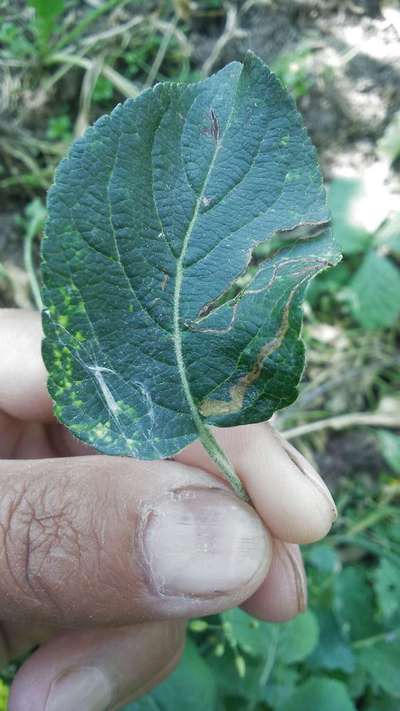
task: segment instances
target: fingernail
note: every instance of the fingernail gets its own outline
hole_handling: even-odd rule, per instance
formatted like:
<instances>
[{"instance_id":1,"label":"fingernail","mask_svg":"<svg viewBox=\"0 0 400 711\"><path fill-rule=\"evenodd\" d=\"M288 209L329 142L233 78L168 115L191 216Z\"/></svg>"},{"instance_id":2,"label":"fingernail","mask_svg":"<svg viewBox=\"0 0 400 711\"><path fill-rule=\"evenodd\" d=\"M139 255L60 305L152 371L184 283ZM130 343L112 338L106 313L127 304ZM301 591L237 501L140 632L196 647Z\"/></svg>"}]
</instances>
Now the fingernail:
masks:
<instances>
[{"instance_id":1,"label":"fingernail","mask_svg":"<svg viewBox=\"0 0 400 711\"><path fill-rule=\"evenodd\" d=\"M322 478L314 468L302 454L295 449L292 445L281 437L285 450L290 459L300 472L318 491L328 504L332 519L332 524L337 518L338 514L336 506L332 496L328 488Z\"/></svg>"},{"instance_id":2,"label":"fingernail","mask_svg":"<svg viewBox=\"0 0 400 711\"><path fill-rule=\"evenodd\" d=\"M112 692L110 683L104 674L100 669L93 667L85 666L76 669L68 670L54 680L51 686L47 702L45 707L45 711L66 711L69 709L78 709L81 711L104 711L109 707L112 697Z\"/></svg>"},{"instance_id":3,"label":"fingernail","mask_svg":"<svg viewBox=\"0 0 400 711\"><path fill-rule=\"evenodd\" d=\"M215 596L236 590L247 584L265 564L270 541L260 520L251 507L237 499L229 493L217 488L204 489L190 488L173 492L146 515L143 530L143 551L154 587L163 595L181 595L199 597Z\"/></svg>"},{"instance_id":4,"label":"fingernail","mask_svg":"<svg viewBox=\"0 0 400 711\"><path fill-rule=\"evenodd\" d=\"M287 572L287 579L289 584L294 592L297 606L297 613L304 612L307 606L307 583L304 568L302 561L301 554L297 545L287 543L279 542L279 550L278 554Z\"/></svg>"}]
</instances>

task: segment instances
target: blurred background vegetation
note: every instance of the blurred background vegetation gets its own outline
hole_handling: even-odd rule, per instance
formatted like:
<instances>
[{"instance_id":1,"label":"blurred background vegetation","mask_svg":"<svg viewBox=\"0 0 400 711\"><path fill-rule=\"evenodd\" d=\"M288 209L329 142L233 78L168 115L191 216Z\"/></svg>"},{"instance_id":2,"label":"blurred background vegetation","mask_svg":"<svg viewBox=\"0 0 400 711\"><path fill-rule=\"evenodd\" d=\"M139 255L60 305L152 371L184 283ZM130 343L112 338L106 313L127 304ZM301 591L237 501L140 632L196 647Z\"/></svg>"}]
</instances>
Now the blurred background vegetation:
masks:
<instances>
[{"instance_id":1,"label":"blurred background vegetation","mask_svg":"<svg viewBox=\"0 0 400 711\"><path fill-rule=\"evenodd\" d=\"M303 548L309 577L309 611L285 625L260 623L238 610L191 623L185 657L175 673L151 694L126 708L132 711L158 710L225 711L398 711L400 704L400 521L398 506L400 487L400 4L394 0L248 0L237 2L221 0L17 0L0 2L0 306L30 307L37 303L38 254L45 213L45 196L58 162L75 136L114 105L158 81L170 78L184 82L200 79L252 48L272 67L295 98L318 151L327 184L335 234L344 252L344 261L312 282L305 306L304 336L307 346L307 366L297 402L275 417L275 425L318 467L336 496L340 517L327 541ZM0 681L0 710L6 708L8 688L18 666L18 661L3 672Z\"/></svg>"}]
</instances>

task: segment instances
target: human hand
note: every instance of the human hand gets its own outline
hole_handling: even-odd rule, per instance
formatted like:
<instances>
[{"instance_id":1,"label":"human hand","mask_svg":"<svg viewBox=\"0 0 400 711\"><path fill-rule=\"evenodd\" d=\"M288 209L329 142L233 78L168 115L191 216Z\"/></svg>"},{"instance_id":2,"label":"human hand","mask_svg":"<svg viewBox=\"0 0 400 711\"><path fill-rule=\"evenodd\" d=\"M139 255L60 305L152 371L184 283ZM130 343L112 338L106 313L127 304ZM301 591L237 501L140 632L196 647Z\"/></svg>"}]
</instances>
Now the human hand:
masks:
<instances>
[{"instance_id":1,"label":"human hand","mask_svg":"<svg viewBox=\"0 0 400 711\"><path fill-rule=\"evenodd\" d=\"M230 457L253 502L255 510L235 497L197 442L168 462L139 462L125 458L96 455L55 421L46 390L46 374L40 355L40 321L38 313L4 309L0 313L0 619L0 660L1 664L39 644L39 649L24 663L13 682L8 711L111 711L140 696L169 673L179 659L184 639L184 619L217 612L242 603L248 612L263 619L286 620L306 606L306 582L297 543L307 543L325 536L335 518L335 507L326 486L302 456L264 424L216 431L217 438Z\"/></svg>"}]
</instances>

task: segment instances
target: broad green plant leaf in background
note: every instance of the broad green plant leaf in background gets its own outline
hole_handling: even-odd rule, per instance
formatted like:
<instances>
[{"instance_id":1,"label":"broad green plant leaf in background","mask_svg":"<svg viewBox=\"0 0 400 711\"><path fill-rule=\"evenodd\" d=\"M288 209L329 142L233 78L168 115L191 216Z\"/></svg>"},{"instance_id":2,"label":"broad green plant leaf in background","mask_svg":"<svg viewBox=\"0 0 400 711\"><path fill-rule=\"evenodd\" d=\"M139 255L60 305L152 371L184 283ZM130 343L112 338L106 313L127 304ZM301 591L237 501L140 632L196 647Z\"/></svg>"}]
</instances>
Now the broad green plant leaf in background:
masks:
<instances>
[{"instance_id":1,"label":"broad green plant leaf in background","mask_svg":"<svg viewBox=\"0 0 400 711\"><path fill-rule=\"evenodd\" d=\"M296 687L299 683L301 676L296 667L287 667L283 665L274 666L273 673L263 691L263 699L268 703L268 708L275 709L279 708L286 702L287 702L296 691ZM265 711L265 707L261 707L263 711Z\"/></svg>"},{"instance_id":2,"label":"broad green plant leaf in background","mask_svg":"<svg viewBox=\"0 0 400 711\"><path fill-rule=\"evenodd\" d=\"M362 207L365 197L364 186L361 180L354 178L335 178L329 185L328 196L330 208L332 212L332 222L335 238L339 241L341 249L345 255L350 255L362 252L367 248L371 240L371 235L370 230L365 223L365 216ZM361 208L357 207L361 202Z\"/></svg>"},{"instance_id":3,"label":"broad green plant leaf in background","mask_svg":"<svg viewBox=\"0 0 400 711\"><path fill-rule=\"evenodd\" d=\"M397 258L400 258L400 212L389 217L376 234L374 238L375 243L378 249L391 254Z\"/></svg>"},{"instance_id":4,"label":"broad green plant leaf in background","mask_svg":"<svg viewBox=\"0 0 400 711\"><path fill-rule=\"evenodd\" d=\"M347 302L354 317L365 330L373 330L393 327L400 315L400 271L391 260L378 254L375 250L371 250L366 255L346 288L342 290L341 299Z\"/></svg>"},{"instance_id":5,"label":"broad green plant leaf in background","mask_svg":"<svg viewBox=\"0 0 400 711\"><path fill-rule=\"evenodd\" d=\"M371 243L376 232L387 219L391 210L392 198L385 182L385 174L376 165L366 169L362 177L337 177L329 183L328 198L329 205L332 212L332 222L334 235L345 255L352 255L365 252Z\"/></svg>"},{"instance_id":6,"label":"broad green plant leaf in background","mask_svg":"<svg viewBox=\"0 0 400 711\"><path fill-rule=\"evenodd\" d=\"M315 648L318 642L319 636L319 626L316 617L312 611L306 611L283 625L281 624L275 626L280 628L280 632L277 655L278 661L285 664L295 664L305 659Z\"/></svg>"},{"instance_id":7,"label":"broad green plant leaf in background","mask_svg":"<svg viewBox=\"0 0 400 711\"><path fill-rule=\"evenodd\" d=\"M355 658L352 650L347 641L343 638L336 619L332 613L326 609L320 609L317 614L319 627L319 642L308 660L308 665L312 671L319 670L337 670L342 671L347 674L352 674L355 669Z\"/></svg>"},{"instance_id":8,"label":"broad green plant leaf in background","mask_svg":"<svg viewBox=\"0 0 400 711\"><path fill-rule=\"evenodd\" d=\"M332 607L344 639L354 641L369 637L377 632L376 625L374 621L374 606L373 593L364 567L348 565L335 576L333 587L334 594Z\"/></svg>"},{"instance_id":9,"label":"broad green plant leaf in background","mask_svg":"<svg viewBox=\"0 0 400 711\"><path fill-rule=\"evenodd\" d=\"M400 624L400 570L399 566L384 558L382 558L379 563L378 567L374 570L373 578L375 593L379 602L380 616L386 624ZM400 637L400 630L397 630L397 636Z\"/></svg>"},{"instance_id":10,"label":"broad green plant leaf in background","mask_svg":"<svg viewBox=\"0 0 400 711\"><path fill-rule=\"evenodd\" d=\"M373 643L359 650L358 655L359 662L367 671L371 679L376 686L383 691L400 700L400 677L398 671L399 667L400 649L400 640L388 632L386 641L381 641Z\"/></svg>"},{"instance_id":11,"label":"broad green plant leaf in background","mask_svg":"<svg viewBox=\"0 0 400 711\"><path fill-rule=\"evenodd\" d=\"M124 706L123 711L176 711L178 707L190 709L190 711L212 711L216 709L217 697L217 691L215 679L210 668L202 658L193 642L187 640L183 656L177 668L168 678L149 693L138 701Z\"/></svg>"},{"instance_id":12,"label":"broad green plant leaf in background","mask_svg":"<svg viewBox=\"0 0 400 711\"><path fill-rule=\"evenodd\" d=\"M329 217L316 156L294 104L278 80L255 54L248 53L243 64L235 61L207 80L188 85L165 82L116 107L110 116L104 116L78 140L59 167L48 200L49 216L43 248L44 358L49 374L48 386L57 417L79 438L104 452L147 459L171 456L199 437L222 470L229 474L230 466L212 436L208 425L229 426L262 421L295 399L304 363L304 349L300 338L302 297L310 277L340 259L328 225Z\"/></svg>"},{"instance_id":13,"label":"broad green plant leaf in background","mask_svg":"<svg viewBox=\"0 0 400 711\"><path fill-rule=\"evenodd\" d=\"M336 550L332 546L327 543L318 543L307 549L306 555L306 559L310 564L323 573L334 573L339 571L341 566L340 558Z\"/></svg>"},{"instance_id":14,"label":"broad green plant leaf in background","mask_svg":"<svg viewBox=\"0 0 400 711\"><path fill-rule=\"evenodd\" d=\"M315 678L308 680L296 689L290 700L278 708L277 711L356 711L354 705L349 696L344 684L336 680L324 678Z\"/></svg>"},{"instance_id":15,"label":"broad green plant leaf in background","mask_svg":"<svg viewBox=\"0 0 400 711\"><path fill-rule=\"evenodd\" d=\"M218 681L218 686L223 693L233 697L255 701L266 700L275 704L278 700L287 699L292 692L290 679L293 687L298 679L298 673L290 670L289 666L305 660L315 647L318 641L318 623L313 613L309 611L284 624L260 622L238 608L221 613L223 631L225 639L223 656L209 656L208 661ZM242 671L237 668L237 658L241 654L244 663ZM285 670L283 680L281 673Z\"/></svg>"},{"instance_id":16,"label":"broad green plant leaf in background","mask_svg":"<svg viewBox=\"0 0 400 711\"><path fill-rule=\"evenodd\" d=\"M365 711L398 711L398 700L387 697L375 697L365 709Z\"/></svg>"},{"instance_id":17,"label":"broad green plant leaf in background","mask_svg":"<svg viewBox=\"0 0 400 711\"><path fill-rule=\"evenodd\" d=\"M264 622L255 619L237 607L222 614L223 624L226 636L245 653L253 657L267 657L274 646L274 656L277 661L287 664L299 662L308 656L316 646L318 641L318 624L314 614L308 611L285 623L284 625Z\"/></svg>"}]
</instances>

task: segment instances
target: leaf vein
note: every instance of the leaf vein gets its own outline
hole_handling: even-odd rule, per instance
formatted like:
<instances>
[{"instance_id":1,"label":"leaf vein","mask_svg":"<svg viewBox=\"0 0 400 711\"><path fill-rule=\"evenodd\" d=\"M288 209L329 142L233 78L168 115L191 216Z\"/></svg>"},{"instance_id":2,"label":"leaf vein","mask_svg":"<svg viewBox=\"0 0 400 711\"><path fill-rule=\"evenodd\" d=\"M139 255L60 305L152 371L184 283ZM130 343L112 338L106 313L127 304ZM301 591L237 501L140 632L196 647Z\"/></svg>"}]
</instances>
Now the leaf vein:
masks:
<instances>
[{"instance_id":1,"label":"leaf vein","mask_svg":"<svg viewBox=\"0 0 400 711\"><path fill-rule=\"evenodd\" d=\"M122 128L120 125L118 140L112 167L107 184L107 201L109 209L109 218L111 230L117 256L117 261L125 278L131 292L141 309L156 326L161 330L171 335L170 331L157 321L137 295L137 293L133 286L121 257L116 233L113 222L113 211L110 190L115 168L119 155L122 132Z\"/></svg>"}]
</instances>

